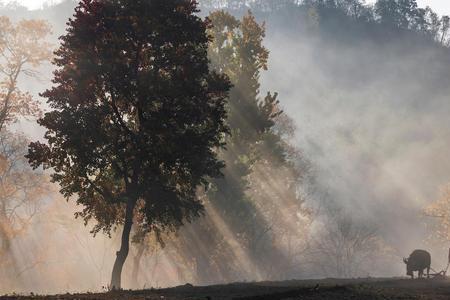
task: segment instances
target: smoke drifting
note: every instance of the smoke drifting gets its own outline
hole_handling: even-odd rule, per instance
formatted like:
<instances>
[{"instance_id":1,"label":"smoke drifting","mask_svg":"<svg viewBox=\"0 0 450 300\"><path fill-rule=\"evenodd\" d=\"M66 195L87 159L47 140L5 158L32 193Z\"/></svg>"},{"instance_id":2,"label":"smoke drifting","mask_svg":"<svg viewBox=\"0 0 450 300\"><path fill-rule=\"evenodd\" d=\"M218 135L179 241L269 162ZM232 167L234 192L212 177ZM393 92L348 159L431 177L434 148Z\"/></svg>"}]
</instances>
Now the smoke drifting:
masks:
<instances>
[{"instance_id":1,"label":"smoke drifting","mask_svg":"<svg viewBox=\"0 0 450 300\"><path fill-rule=\"evenodd\" d=\"M308 228L294 244L287 240L278 240L279 252L287 257L296 252L290 276L306 278L343 275L334 269L317 269L322 262L313 253L314 241L330 233L322 228L327 224L340 226L341 219L330 219L330 214L341 212L353 225L367 231L351 231L374 234L365 243L375 249L383 249L385 258L364 256L359 263L363 267L348 272L350 276L396 276L405 274L401 258L417 248L429 249L432 254L432 265L438 270L446 258L446 250L439 245L431 248L427 241L429 235L422 212L424 207L438 196L438 188L450 181L450 159L447 154L450 144L450 51L416 35L405 32L386 32L385 28L365 26L355 21L344 22L337 18L319 19L311 12L282 11L274 14L255 13L259 21L266 20L267 36L264 43L270 52L268 71L263 73L261 91L277 91L284 110L296 126L295 136L289 142L299 148L311 167L311 179L298 191L305 193L306 204L313 212L310 219L282 219L290 200L283 202L279 215L263 215L268 220L284 220L293 233L298 228ZM59 197L56 192L42 207L42 212L34 219L32 229L14 241L13 249L17 264L15 275L7 280L0 280L0 293L16 291L49 293L100 290L108 281L119 239L115 233L111 239L100 235L93 239L81 221L72 219L76 208ZM124 287L171 286L187 282L198 283L196 272L188 262L182 267L173 261L183 261L174 236L169 237L165 249L157 246L141 260L139 283L133 282L131 257L125 266ZM230 224L218 217L213 207L208 207L210 220L228 242L233 260L230 264L240 265L249 272L236 274L235 280L255 280L272 279L257 266L251 264L247 251L229 233ZM54 7L31 12L24 10L2 10L12 18L33 18L48 19L53 26L54 37L63 34L65 21L72 13L75 2L67 1ZM36 94L50 85L51 66L42 69L42 82L21 81L23 88ZM182 229L182 234L200 247L196 251L209 252L208 245L196 232L194 224ZM34 123L25 121L16 126L34 139L42 138L42 130ZM255 173L262 187L267 181L268 169L258 166ZM277 191L278 182L274 182L267 191L276 190L274 198L283 196L284 191ZM225 274L215 282L233 280ZM265 198L259 204L267 206L269 201ZM366 249L364 253L374 254Z\"/></svg>"}]
</instances>

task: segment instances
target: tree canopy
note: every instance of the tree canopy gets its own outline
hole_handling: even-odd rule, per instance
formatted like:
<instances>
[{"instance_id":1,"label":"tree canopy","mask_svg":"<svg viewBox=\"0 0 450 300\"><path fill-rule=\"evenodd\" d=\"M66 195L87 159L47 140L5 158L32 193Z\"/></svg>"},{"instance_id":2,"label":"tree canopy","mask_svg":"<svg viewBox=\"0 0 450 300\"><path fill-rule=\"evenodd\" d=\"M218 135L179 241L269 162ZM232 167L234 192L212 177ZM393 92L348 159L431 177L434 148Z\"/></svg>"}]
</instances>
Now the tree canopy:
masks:
<instances>
[{"instance_id":1,"label":"tree canopy","mask_svg":"<svg viewBox=\"0 0 450 300\"><path fill-rule=\"evenodd\" d=\"M223 162L217 159L217 148L224 146L224 137L228 132L225 107L230 83L226 76L209 70L207 54L209 38L206 32L209 24L198 17L196 3L188 0L122 1L82 0L75 11L54 62L59 68L54 74L54 87L43 93L52 110L37 122L48 130L45 135L48 144L37 142L30 144L28 158L34 168L41 166L53 169L52 179L61 186L61 193L68 198L73 197L85 208L77 214L86 220L95 219L94 233L102 230L107 233L117 225L124 224L121 249L117 254L111 284L111 288L120 288L120 274L128 252L129 236L135 210L144 216L140 225L151 231L155 227L167 229L176 228L200 214L203 206L196 196L198 187L208 185L208 178L220 176Z\"/></svg>"},{"instance_id":2,"label":"tree canopy","mask_svg":"<svg viewBox=\"0 0 450 300\"><path fill-rule=\"evenodd\" d=\"M18 82L19 76L25 75L31 77L36 77L37 73L36 68L43 63L50 60L51 56L51 48L47 39L51 32L49 24L41 20L23 20L14 24L8 17L0 16L0 104L0 130L6 126L17 121L21 117L36 117L40 115L39 103L33 99L29 93L21 91L18 86Z\"/></svg>"}]
</instances>

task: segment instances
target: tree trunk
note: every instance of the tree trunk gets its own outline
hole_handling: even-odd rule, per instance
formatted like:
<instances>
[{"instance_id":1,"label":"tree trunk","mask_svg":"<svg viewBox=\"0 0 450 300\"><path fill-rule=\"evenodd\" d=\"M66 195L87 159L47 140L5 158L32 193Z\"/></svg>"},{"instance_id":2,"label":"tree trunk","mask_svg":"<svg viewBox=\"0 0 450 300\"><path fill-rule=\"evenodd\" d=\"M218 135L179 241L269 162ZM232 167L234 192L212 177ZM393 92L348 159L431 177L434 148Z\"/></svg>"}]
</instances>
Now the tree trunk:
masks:
<instances>
[{"instance_id":1,"label":"tree trunk","mask_svg":"<svg viewBox=\"0 0 450 300\"><path fill-rule=\"evenodd\" d=\"M134 199L130 199L127 203L126 208L125 221L121 241L121 245L120 249L116 254L116 259L113 268L110 288L113 290L121 289L121 277L123 266L128 255L129 251L129 242L131 229L133 222L133 212L137 201Z\"/></svg>"},{"instance_id":2,"label":"tree trunk","mask_svg":"<svg viewBox=\"0 0 450 300\"><path fill-rule=\"evenodd\" d=\"M8 260L4 257L6 257L10 254L11 250L11 238L8 234L7 228L4 227L8 225L4 225L9 221L4 216L0 217L0 252L1 262L0 264L5 262Z\"/></svg>"},{"instance_id":3,"label":"tree trunk","mask_svg":"<svg viewBox=\"0 0 450 300\"><path fill-rule=\"evenodd\" d=\"M134 258L133 264L132 277L132 281L137 287L138 285L138 278L140 263L142 257L145 249L145 245L144 242L146 241L141 241L143 242L139 243L137 252Z\"/></svg>"}]
</instances>

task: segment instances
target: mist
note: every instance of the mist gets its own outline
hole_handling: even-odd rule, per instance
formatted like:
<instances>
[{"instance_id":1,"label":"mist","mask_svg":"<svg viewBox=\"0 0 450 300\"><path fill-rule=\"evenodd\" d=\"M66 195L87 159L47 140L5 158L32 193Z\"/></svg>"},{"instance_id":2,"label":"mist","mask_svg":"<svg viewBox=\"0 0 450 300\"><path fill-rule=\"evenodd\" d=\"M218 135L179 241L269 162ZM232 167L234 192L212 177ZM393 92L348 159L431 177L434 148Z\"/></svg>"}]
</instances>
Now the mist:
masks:
<instances>
[{"instance_id":1,"label":"mist","mask_svg":"<svg viewBox=\"0 0 450 300\"><path fill-rule=\"evenodd\" d=\"M316 199L329 198L363 221L373 224L386 242L395 249L398 256L407 256L409 251L415 248L430 249L423 208L438 197L439 187L447 183L449 176L449 160L447 156L449 129L449 62L448 49L437 49L420 41L391 39L387 37L373 38L369 32L346 32L342 29L325 28L328 32L311 35L301 30L285 34L269 21L268 28L267 46L271 51L270 71L263 75L263 85L270 89L277 89L283 97L284 109L294 120L298 128L295 141L314 164L319 194ZM404 266L400 259L385 274L400 274ZM441 257L445 262L446 250L433 249L437 262Z\"/></svg>"},{"instance_id":2,"label":"mist","mask_svg":"<svg viewBox=\"0 0 450 300\"><path fill-rule=\"evenodd\" d=\"M132 248L124 270L124 286L134 288L166 287L186 284L208 284L250 281L323 278L328 277L388 277L405 276L405 266L401 257L406 257L415 249L426 249L432 254L432 267L439 271L447 263L448 243L431 239L430 224L435 221L425 215L424 210L439 197L439 189L450 181L450 159L447 154L450 144L450 49L431 39L406 30L393 31L381 25L368 25L347 16L329 14L321 18L302 6L275 12L253 11L258 22L265 22L266 34L263 44L269 51L268 70L261 73L260 98L269 91L278 93L278 101L293 131L284 136L285 142L300 154L293 156L293 164L302 170L300 183L292 170L261 163L254 165L251 189L247 193L255 199L255 220L267 227L262 230L264 238L255 242L262 249L259 253L244 246L234 233L240 225L230 216L222 217L218 203L206 202L206 213L200 222L189 224L164 238L164 247L154 235L146 241L147 248L141 254L138 280L134 279L132 258L138 256L139 248ZM54 185L27 230L13 241L15 272L0 273L0 293L57 293L107 290L111 269L120 241L120 230L112 232L110 237L99 232L94 237L90 232L95 222L84 224L82 219L73 217L78 209L73 201L65 201ZM330 228L338 228L343 222L351 227L350 232L356 236L364 235L363 247L355 250L355 261L344 271L328 266L331 255L318 246L327 236L336 235ZM71 0L39 10L28 11L24 8L3 7L0 13L13 19L35 18L48 20L52 27L51 43L57 48L57 37L64 33L66 19L71 16L76 3ZM40 67L38 79L19 78L20 87L41 100L44 111L50 109L37 94L51 86L53 65L45 64ZM11 128L16 132L24 132L31 141L43 139L44 129L33 120L21 120ZM200 262L198 258L219 250L211 248L212 238L224 240L223 252L216 265ZM280 178L295 181L295 192L287 193ZM246 13L248 7L228 10L239 17ZM205 224L214 229L214 234L207 233ZM263 262L268 257L272 257L273 266ZM283 264L294 265L288 271ZM298 210L293 216L289 208Z\"/></svg>"}]
</instances>

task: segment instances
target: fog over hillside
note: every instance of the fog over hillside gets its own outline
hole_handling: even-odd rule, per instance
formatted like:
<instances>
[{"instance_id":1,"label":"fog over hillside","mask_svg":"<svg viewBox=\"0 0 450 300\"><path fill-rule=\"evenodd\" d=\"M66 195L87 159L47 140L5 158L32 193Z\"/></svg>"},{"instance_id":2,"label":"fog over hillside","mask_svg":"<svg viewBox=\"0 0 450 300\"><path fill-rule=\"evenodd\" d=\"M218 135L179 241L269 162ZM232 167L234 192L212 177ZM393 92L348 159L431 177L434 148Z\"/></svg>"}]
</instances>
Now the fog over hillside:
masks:
<instances>
[{"instance_id":1,"label":"fog over hillside","mask_svg":"<svg viewBox=\"0 0 450 300\"><path fill-rule=\"evenodd\" d=\"M271 51L269 70L263 77L263 87L279 91L287 113L293 117L298 127L296 141L316 166L317 182L327 192L327 196L340 203L365 220L369 220L377 225L385 238L396 247L400 254L414 247L426 247L424 220L420 217L423 207L437 196L437 187L447 183L450 173L447 151L449 146L450 126L448 115L450 111L450 84L449 51L420 41L399 39L377 38L367 34L326 27L324 33L308 34L301 30L286 33L268 19L268 29L267 46Z\"/></svg>"}]
</instances>

